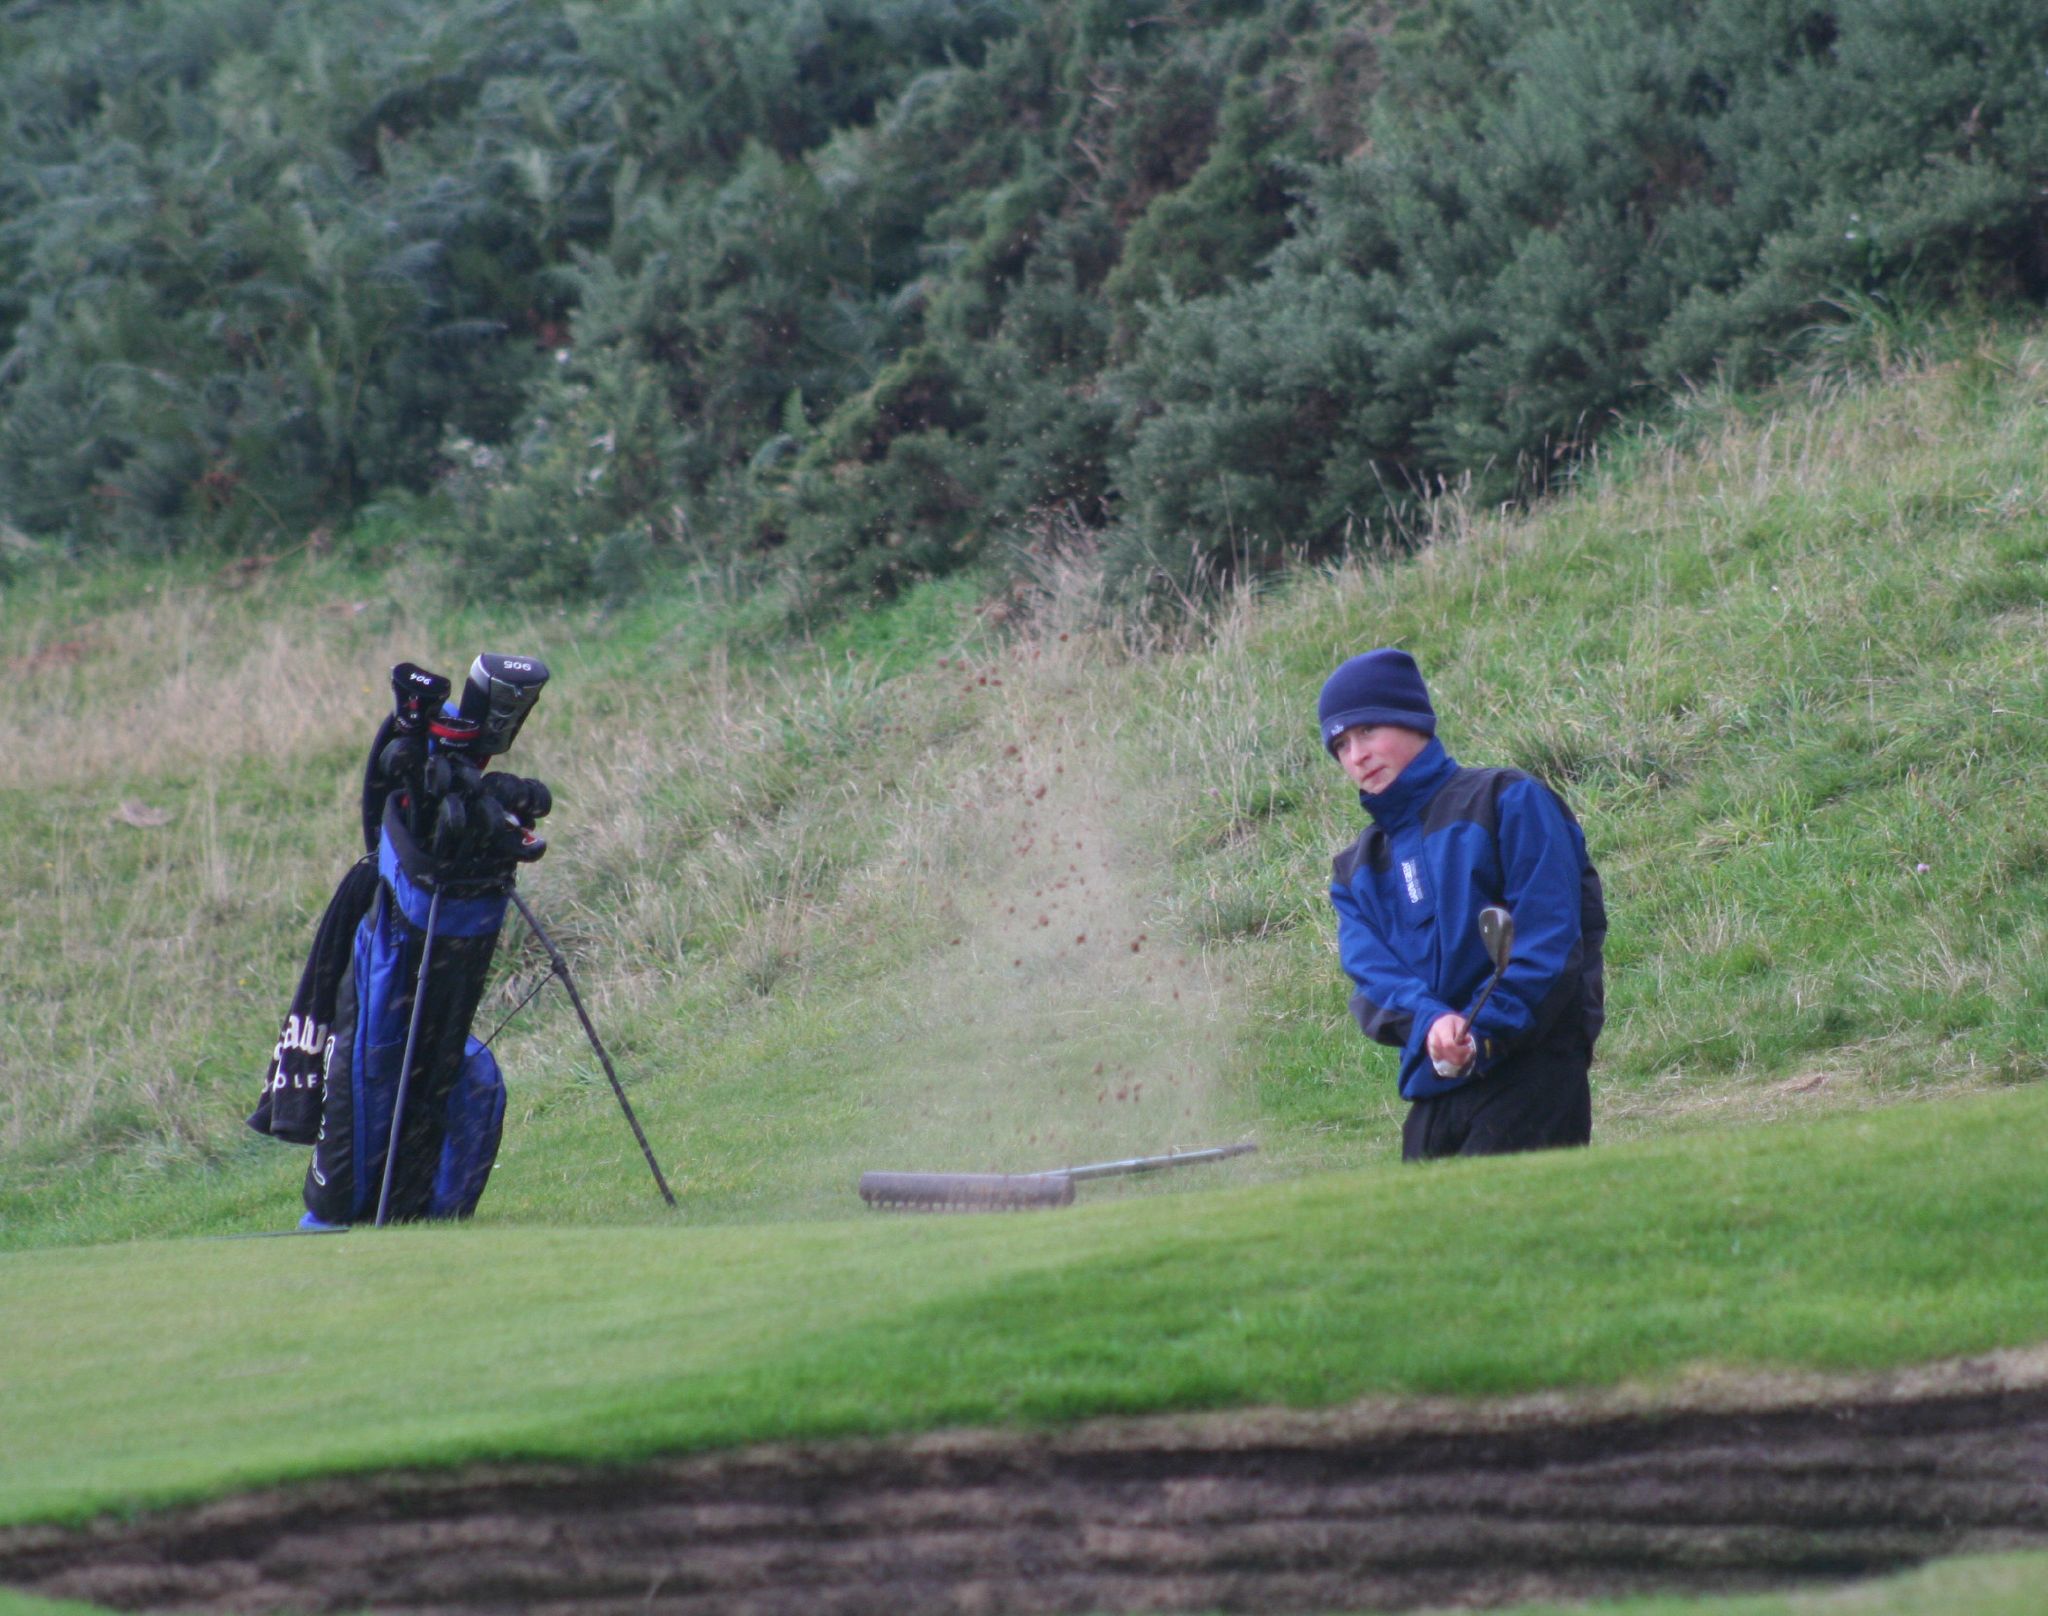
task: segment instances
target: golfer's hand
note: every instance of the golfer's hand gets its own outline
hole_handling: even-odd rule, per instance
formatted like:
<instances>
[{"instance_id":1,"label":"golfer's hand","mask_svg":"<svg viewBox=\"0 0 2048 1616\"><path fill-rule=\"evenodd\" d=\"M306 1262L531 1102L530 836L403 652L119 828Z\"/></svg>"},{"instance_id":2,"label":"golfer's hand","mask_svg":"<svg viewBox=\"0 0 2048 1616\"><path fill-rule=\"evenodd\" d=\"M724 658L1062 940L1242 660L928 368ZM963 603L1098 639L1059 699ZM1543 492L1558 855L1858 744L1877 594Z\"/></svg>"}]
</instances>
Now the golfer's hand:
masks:
<instances>
[{"instance_id":1,"label":"golfer's hand","mask_svg":"<svg viewBox=\"0 0 2048 1616\"><path fill-rule=\"evenodd\" d=\"M1476 1058L1477 1052L1464 1017L1450 1012L1438 1018L1432 1025L1427 1036L1427 1051L1439 1075L1444 1077L1461 1076L1468 1072Z\"/></svg>"}]
</instances>

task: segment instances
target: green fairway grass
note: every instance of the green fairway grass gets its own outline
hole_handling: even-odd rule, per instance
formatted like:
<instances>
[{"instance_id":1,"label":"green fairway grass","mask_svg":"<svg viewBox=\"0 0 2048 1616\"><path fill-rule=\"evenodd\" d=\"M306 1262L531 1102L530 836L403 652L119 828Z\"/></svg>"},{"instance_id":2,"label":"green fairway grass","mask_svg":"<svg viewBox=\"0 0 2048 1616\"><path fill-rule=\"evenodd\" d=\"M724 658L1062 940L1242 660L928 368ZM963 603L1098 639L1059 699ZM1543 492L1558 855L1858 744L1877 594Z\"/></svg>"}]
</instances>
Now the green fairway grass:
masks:
<instances>
[{"instance_id":1,"label":"green fairway grass","mask_svg":"<svg viewBox=\"0 0 2048 1616\"><path fill-rule=\"evenodd\" d=\"M106 1608L72 1601L47 1600L0 1590L0 1616L90 1616Z\"/></svg>"},{"instance_id":2,"label":"green fairway grass","mask_svg":"<svg viewBox=\"0 0 2048 1616\"><path fill-rule=\"evenodd\" d=\"M687 1229L421 1229L309 1239L201 1240L17 1253L0 1259L0 1521L25 1521L199 1496L293 1476L515 1456L610 1461L708 1445L1237 1405L1324 1405L1368 1394L1489 1395L1666 1378L1703 1363L1853 1370L2024 1344L2048 1334L2038 1242L2038 1148L2048 1093L2033 1091L1628 1147L1109 1201L1058 1213Z\"/></svg>"},{"instance_id":3,"label":"green fairway grass","mask_svg":"<svg viewBox=\"0 0 2048 1616\"><path fill-rule=\"evenodd\" d=\"M1500 1616L2034 1616L2041 1608L2040 1588L2048 1581L2048 1555L1961 1558L1897 1576L1825 1591L1692 1600L1672 1598L1631 1599L1562 1606L1549 1603L1506 1608Z\"/></svg>"}]
</instances>

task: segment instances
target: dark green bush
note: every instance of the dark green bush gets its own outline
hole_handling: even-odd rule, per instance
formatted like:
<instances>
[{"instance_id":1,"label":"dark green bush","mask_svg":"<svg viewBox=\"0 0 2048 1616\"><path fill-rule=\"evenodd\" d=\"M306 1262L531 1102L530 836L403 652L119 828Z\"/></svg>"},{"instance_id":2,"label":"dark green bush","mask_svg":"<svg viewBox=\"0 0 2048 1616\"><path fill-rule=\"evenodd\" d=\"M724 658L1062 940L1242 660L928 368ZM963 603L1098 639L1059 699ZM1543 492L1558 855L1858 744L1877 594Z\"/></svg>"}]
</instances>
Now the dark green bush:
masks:
<instances>
[{"instance_id":1,"label":"dark green bush","mask_svg":"<svg viewBox=\"0 0 2048 1616\"><path fill-rule=\"evenodd\" d=\"M673 491L687 483L699 447L671 413L664 379L656 370L613 349L597 349L589 359L566 359L542 393L543 409L530 417L523 437L507 452L460 438L444 446L447 460L463 468L452 475L461 518L451 542L457 592L476 598L559 599L595 594L621 599L639 585L658 547L682 545L690 530L687 509Z\"/></svg>"},{"instance_id":2,"label":"dark green bush","mask_svg":"<svg viewBox=\"0 0 2048 1616\"><path fill-rule=\"evenodd\" d=\"M579 80L559 20L545 9L385 0L345 10L229 0L92 4L26 12L0 68L9 111L0 153L9 350L0 372L0 502L24 528L82 544L219 538L254 547L339 518L381 486L425 486L447 427L495 437L507 431L543 358L537 343L556 311L541 276L579 234L604 221L602 87Z\"/></svg>"},{"instance_id":3,"label":"dark green bush","mask_svg":"<svg viewBox=\"0 0 2048 1616\"><path fill-rule=\"evenodd\" d=\"M1133 579L1175 568L1217 574L1297 548L1314 554L1397 532L1415 498L1458 481L1487 501L1539 489L1609 421L1653 390L1721 371L1749 381L1797 354L1798 341L1847 297L1906 291L1922 301L2039 299L2048 277L2048 35L2022 0L1971 0L1964 5L1705 0L1683 7L1615 0L1531 8L1505 0L1460 0L1432 11L1394 46L1364 154L1311 172L1300 227L1254 278L1210 299L1161 306L1138 353L1115 380L1130 448L1118 466L1127 506L1116 555Z\"/></svg>"},{"instance_id":4,"label":"dark green bush","mask_svg":"<svg viewBox=\"0 0 2048 1616\"><path fill-rule=\"evenodd\" d=\"M804 570L813 601L861 597L997 555L1049 525L1097 536L1126 584L1168 592L1305 554L1401 542L1419 502L1452 485L1490 502L1537 493L1617 416L1715 374L1753 382L1817 349L1839 364L1871 310L2037 302L2048 285L2048 33L2024 0L1065 0L364 1L85 0L0 14L0 520L41 544L264 547L384 498L460 489L465 526L436 534L455 579L539 598L630 589L663 547Z\"/></svg>"}]
</instances>

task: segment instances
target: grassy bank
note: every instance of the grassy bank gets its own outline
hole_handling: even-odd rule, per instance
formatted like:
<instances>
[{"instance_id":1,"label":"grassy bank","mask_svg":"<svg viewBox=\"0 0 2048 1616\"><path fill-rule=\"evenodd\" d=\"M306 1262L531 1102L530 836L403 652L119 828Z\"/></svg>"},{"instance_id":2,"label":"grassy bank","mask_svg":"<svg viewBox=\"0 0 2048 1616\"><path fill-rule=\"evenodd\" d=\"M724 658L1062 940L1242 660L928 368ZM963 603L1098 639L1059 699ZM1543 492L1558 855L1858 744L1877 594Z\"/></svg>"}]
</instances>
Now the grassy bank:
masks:
<instances>
[{"instance_id":1,"label":"grassy bank","mask_svg":"<svg viewBox=\"0 0 2048 1616\"><path fill-rule=\"evenodd\" d=\"M1187 782L1177 833L1180 915L1212 948L1245 961L1267 1016L1246 1063L1264 1117L1362 1144L1383 1128L1352 1084L1355 1039L1323 982L1329 970L1320 862L1356 821L1298 729L1320 674L1351 648L1387 641L1412 647L1430 672L1447 744L1464 761L1517 763L1557 783L1578 810L1610 890L1610 1031L1601 1049L1600 1131L1624 1138L2033 1080L2042 1066L2046 844L2034 812L2048 767L2041 636L2048 585L2042 350L2021 344L1986 347L1867 390L1817 383L1812 402L1705 412L1687 440L1641 438L1573 495L1529 521L1442 510L1445 532L1415 563L1343 573L1242 613L1204 656L1148 664L1143 705L1178 717L1156 733L1159 768Z\"/></svg>"},{"instance_id":2,"label":"grassy bank","mask_svg":"<svg viewBox=\"0 0 2048 1616\"><path fill-rule=\"evenodd\" d=\"M555 786L554 848L526 888L570 952L697 1218L811 1217L846 1210L848 1171L901 1144L931 1165L1025 1167L1255 1130L1274 1173L1386 1162L1397 1118L1384 1055L1357 1040L1329 950L1323 875L1358 814L1306 727L1321 674L1349 649L1396 640L1423 656L1454 754L1537 769L1571 797L1609 882L1613 1019L1600 1064L1599 1137L1636 1137L2028 1081L2046 1032L2048 847L2029 810L2043 789L2044 348L2030 339L1982 346L1877 385L1702 408L1685 441L1643 439L1534 519L1440 510L1443 532L1418 561L1302 577L1270 598L1237 598L1177 643L1092 616L1084 568L989 610L955 584L806 643L774 641L772 603L664 597L608 619L421 618L403 581L312 567L230 593L197 574L121 599L104 579L0 596L19 698L0 720L0 784L15 854L0 875L13 1032L0 1051L0 1244L226 1230L291 1199L298 1160L238 1129L320 905L354 850L353 795L389 663L409 656L456 669L483 644L539 650L558 674L508 765ZM648 1192L579 1030L552 990L500 1041L515 1096L508 1151L483 1215L523 1223L641 1216ZM540 959L513 935L493 1026Z\"/></svg>"},{"instance_id":3,"label":"grassy bank","mask_svg":"<svg viewBox=\"0 0 2048 1616\"><path fill-rule=\"evenodd\" d=\"M1567 1609L1575 1616L2023 1616L2038 1607L2038 1582L2048 1570L2048 1556L2022 1555L1960 1560L1844 1589L1706 1600L1637 1599L1564 1607L1546 1604L1516 1607L1502 1616L1562 1616Z\"/></svg>"},{"instance_id":4,"label":"grassy bank","mask_svg":"<svg viewBox=\"0 0 2048 1616\"><path fill-rule=\"evenodd\" d=\"M296 1475L513 1455L612 1460L707 1445L1238 1405L1318 1406L1370 1394L1488 1395L1669 1379L1699 1363L1849 1370L2020 1345L2048 1337L2048 1305L2035 1260L2036 1155L2048 1091L2031 1090L1861 1116L1402 1174L1326 1174L1194 1195L1105 1200L1059 1214L993 1219L889 1218L683 1230L466 1228L284 1240L208 1240L15 1253L0 1260L0 1521L196 1496Z\"/></svg>"}]
</instances>

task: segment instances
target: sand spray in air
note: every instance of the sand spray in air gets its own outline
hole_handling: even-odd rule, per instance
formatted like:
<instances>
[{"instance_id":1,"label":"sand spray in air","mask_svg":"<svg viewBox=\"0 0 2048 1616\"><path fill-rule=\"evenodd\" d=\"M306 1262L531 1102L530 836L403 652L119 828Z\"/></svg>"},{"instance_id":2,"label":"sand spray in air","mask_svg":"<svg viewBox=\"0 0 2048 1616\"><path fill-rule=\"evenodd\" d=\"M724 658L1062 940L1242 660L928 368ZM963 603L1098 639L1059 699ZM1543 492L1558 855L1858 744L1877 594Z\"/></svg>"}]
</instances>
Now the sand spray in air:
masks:
<instances>
[{"instance_id":1,"label":"sand spray in air","mask_svg":"<svg viewBox=\"0 0 2048 1616\"><path fill-rule=\"evenodd\" d=\"M906 1004L901 1038L906 1066L927 1072L888 1098L900 1165L964 1171L1028 1171L1227 1142L1238 1132L1223 1080L1237 1014L1233 989L1220 972L1162 929L1168 894L1164 847L1144 839L1142 805L1129 796L1119 761L1115 723L1093 699L1110 686L1082 639L1046 638L1014 644L994 659L1004 696L975 729L980 755L959 779L948 820L943 900L948 935Z\"/></svg>"}]
</instances>

